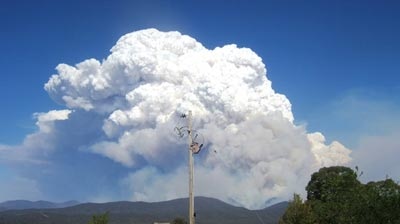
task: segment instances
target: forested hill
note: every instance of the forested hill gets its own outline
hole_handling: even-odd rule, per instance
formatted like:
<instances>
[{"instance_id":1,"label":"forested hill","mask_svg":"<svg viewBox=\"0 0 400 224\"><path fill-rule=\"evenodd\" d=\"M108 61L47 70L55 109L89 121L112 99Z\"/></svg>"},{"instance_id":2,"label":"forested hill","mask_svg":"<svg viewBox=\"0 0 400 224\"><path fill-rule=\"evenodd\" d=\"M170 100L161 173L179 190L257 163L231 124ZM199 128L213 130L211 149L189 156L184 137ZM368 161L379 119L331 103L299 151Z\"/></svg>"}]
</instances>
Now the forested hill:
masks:
<instances>
[{"instance_id":1,"label":"forested hill","mask_svg":"<svg viewBox=\"0 0 400 224\"><path fill-rule=\"evenodd\" d=\"M38 201L18 200L14 200L12 201L8 201L0 203L0 211L11 210L35 209L58 208L63 208L77 205L80 203L77 201L69 201L61 203L55 203L47 201Z\"/></svg>"},{"instance_id":2,"label":"forested hill","mask_svg":"<svg viewBox=\"0 0 400 224\"><path fill-rule=\"evenodd\" d=\"M87 224L93 215L102 213L109 212L109 224L129 223L142 224L147 224L155 222L167 222L172 220L177 217L181 217L186 218L188 213L188 199L177 199L172 201L150 203L142 202L121 202L99 203L87 203L65 208L45 209L11 210L0 212L0 224L32 223L43 224L57 223L58 224ZM233 206L216 199L201 197L195 197L196 222L199 224L205 223L210 224L242 224L277 223L280 217L284 212L287 206L287 202L280 203L261 210L250 210L243 208Z\"/></svg>"}]
</instances>

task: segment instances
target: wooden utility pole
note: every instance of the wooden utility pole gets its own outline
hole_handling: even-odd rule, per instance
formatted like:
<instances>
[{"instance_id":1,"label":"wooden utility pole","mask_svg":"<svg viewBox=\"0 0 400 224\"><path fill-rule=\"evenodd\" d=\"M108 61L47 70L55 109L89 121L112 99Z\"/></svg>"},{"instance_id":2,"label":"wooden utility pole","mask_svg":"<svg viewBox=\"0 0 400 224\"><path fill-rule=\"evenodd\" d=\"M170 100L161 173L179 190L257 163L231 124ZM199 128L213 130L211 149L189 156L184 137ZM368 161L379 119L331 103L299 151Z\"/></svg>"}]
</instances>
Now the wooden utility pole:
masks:
<instances>
[{"instance_id":1,"label":"wooden utility pole","mask_svg":"<svg viewBox=\"0 0 400 224\"><path fill-rule=\"evenodd\" d=\"M191 120L192 118L192 113L193 112L189 111L188 116L188 127L189 147L189 195L189 224L195 224L195 220L194 203L193 183L194 175L194 168L193 153L192 149L193 145L192 126Z\"/></svg>"}]
</instances>

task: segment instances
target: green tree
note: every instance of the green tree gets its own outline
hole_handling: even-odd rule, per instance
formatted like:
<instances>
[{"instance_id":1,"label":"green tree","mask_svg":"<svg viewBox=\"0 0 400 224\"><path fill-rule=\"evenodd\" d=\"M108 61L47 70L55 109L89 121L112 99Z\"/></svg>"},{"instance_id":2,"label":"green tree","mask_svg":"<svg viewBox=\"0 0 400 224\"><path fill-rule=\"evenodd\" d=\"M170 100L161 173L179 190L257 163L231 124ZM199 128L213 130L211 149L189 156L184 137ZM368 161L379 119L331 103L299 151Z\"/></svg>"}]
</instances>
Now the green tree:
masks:
<instances>
[{"instance_id":1,"label":"green tree","mask_svg":"<svg viewBox=\"0 0 400 224\"><path fill-rule=\"evenodd\" d=\"M171 223L172 224L187 224L187 221L186 223L185 219L178 217L179 218L175 218Z\"/></svg>"},{"instance_id":2,"label":"green tree","mask_svg":"<svg viewBox=\"0 0 400 224\"><path fill-rule=\"evenodd\" d=\"M361 184L357 179L357 175L355 171L347 167L339 166L335 166L331 167L326 167L322 168L316 173L312 174L311 179L306 187L307 195L307 200L317 200L325 202L330 201L337 199L342 199L345 193L347 197L349 193L353 193L352 191L357 189Z\"/></svg>"},{"instance_id":3,"label":"green tree","mask_svg":"<svg viewBox=\"0 0 400 224\"><path fill-rule=\"evenodd\" d=\"M293 200L289 202L288 208L286 210L284 214L279 221L279 224L312 224L316 223L316 221L310 205L308 203L304 203L301 198L298 194L294 194L293 199Z\"/></svg>"},{"instance_id":4,"label":"green tree","mask_svg":"<svg viewBox=\"0 0 400 224\"><path fill-rule=\"evenodd\" d=\"M359 210L363 201L361 196L362 194L362 184L357 179L357 174L351 168L340 166L336 166L332 167L322 168L317 172L311 175L311 179L306 188L308 202L311 206L318 223L329 223L333 224L340 223L357 223L357 217L359 213Z\"/></svg>"},{"instance_id":5,"label":"green tree","mask_svg":"<svg viewBox=\"0 0 400 224\"><path fill-rule=\"evenodd\" d=\"M348 167L336 166L332 167L322 168L317 172L313 174L306 188L307 192L307 199L304 203L297 194L294 197L280 221L281 224L292 223L325 223L334 224L339 223L344 224L351 223L400 224L400 185L391 179L363 184L358 179L358 168L356 167L357 173Z\"/></svg>"},{"instance_id":6,"label":"green tree","mask_svg":"<svg viewBox=\"0 0 400 224\"><path fill-rule=\"evenodd\" d=\"M366 223L400 223L400 186L391 179L387 179L383 181L374 182L370 182L364 186L364 205L362 209L360 209L360 218Z\"/></svg>"},{"instance_id":7,"label":"green tree","mask_svg":"<svg viewBox=\"0 0 400 224\"><path fill-rule=\"evenodd\" d=\"M88 224L108 224L109 219L109 215L107 211L106 213L98 215L93 215L91 220L90 220Z\"/></svg>"}]
</instances>

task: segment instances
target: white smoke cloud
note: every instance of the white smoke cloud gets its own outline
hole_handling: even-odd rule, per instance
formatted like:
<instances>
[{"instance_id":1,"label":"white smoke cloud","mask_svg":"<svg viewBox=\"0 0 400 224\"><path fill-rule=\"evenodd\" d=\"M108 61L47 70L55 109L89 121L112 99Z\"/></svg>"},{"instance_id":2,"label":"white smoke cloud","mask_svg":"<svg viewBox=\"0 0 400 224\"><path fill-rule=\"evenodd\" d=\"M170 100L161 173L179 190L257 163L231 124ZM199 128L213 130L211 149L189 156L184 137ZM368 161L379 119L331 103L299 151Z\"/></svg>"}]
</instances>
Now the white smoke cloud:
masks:
<instances>
[{"instance_id":1,"label":"white smoke cloud","mask_svg":"<svg viewBox=\"0 0 400 224\"><path fill-rule=\"evenodd\" d=\"M74 66L63 64L57 66L58 74L53 75L45 85L45 89L54 100L66 106L69 110L57 114L68 123L68 115L78 112L94 113L103 118L101 126L104 136L94 140L88 149L134 170L122 180L121 184L131 190L131 199L136 200L155 201L187 196L187 148L184 140L178 138L172 130L182 119L177 115L193 111L195 129L204 136L206 143L205 151L196 157L196 194L211 196L251 208L263 207L270 198L280 198L287 199L294 191L301 192L313 171L322 166L346 164L351 160L349 156L350 151L338 142L326 145L324 137L321 133L307 133L304 127L295 125L290 102L284 95L275 92L266 76L266 70L261 58L249 48L239 48L235 45L228 45L210 50L194 39L178 32L163 32L153 29L148 29L124 35L111 50L111 54L101 62L95 59L88 59ZM41 125L42 132L52 131L46 125ZM53 117L50 111L47 116L42 116L42 122L48 117Z\"/></svg>"},{"instance_id":2,"label":"white smoke cloud","mask_svg":"<svg viewBox=\"0 0 400 224\"><path fill-rule=\"evenodd\" d=\"M73 111L67 110L52 110L46 113L35 113L34 116L37 120L36 125L39 129L34 133L26 136L22 144L16 146L0 145L0 162L8 161L12 162L25 163L38 164L47 163L41 158L50 152L55 149L54 140L56 134L54 126L57 121L67 120L69 115Z\"/></svg>"}]
</instances>

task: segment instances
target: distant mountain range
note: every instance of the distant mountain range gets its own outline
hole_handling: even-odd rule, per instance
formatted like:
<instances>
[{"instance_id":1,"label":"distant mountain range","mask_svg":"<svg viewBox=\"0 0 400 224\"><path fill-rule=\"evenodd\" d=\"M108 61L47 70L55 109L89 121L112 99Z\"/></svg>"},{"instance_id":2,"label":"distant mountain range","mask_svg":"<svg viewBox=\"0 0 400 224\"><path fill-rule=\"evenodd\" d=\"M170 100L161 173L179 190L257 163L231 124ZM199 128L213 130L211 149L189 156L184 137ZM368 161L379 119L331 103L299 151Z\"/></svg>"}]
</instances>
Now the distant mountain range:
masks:
<instances>
[{"instance_id":1,"label":"distant mountain range","mask_svg":"<svg viewBox=\"0 0 400 224\"><path fill-rule=\"evenodd\" d=\"M24 201L12 201L1 203L0 207L7 209L0 212L0 224L13 224L22 223L49 224L53 223L62 224L87 224L93 215L109 212L109 224L151 224L155 222L168 222L177 217L187 218L188 214L188 198L161 202L148 203L146 202L128 202L124 201L120 202L98 203L86 203L75 205L78 202L74 201L59 204L43 201L34 202ZM287 202L282 202L260 210L250 210L240 207L236 207L216 199L204 197L195 197L196 224L268 224L277 223L279 219L284 212L288 204Z\"/></svg>"},{"instance_id":2,"label":"distant mountain range","mask_svg":"<svg viewBox=\"0 0 400 224\"><path fill-rule=\"evenodd\" d=\"M11 210L35 209L56 208L63 208L72 206L80 204L78 201L69 201L61 203L55 203L47 201L38 201L18 200L14 200L12 201L8 201L0 203L0 211Z\"/></svg>"}]
</instances>

